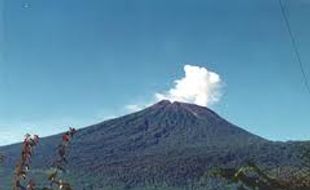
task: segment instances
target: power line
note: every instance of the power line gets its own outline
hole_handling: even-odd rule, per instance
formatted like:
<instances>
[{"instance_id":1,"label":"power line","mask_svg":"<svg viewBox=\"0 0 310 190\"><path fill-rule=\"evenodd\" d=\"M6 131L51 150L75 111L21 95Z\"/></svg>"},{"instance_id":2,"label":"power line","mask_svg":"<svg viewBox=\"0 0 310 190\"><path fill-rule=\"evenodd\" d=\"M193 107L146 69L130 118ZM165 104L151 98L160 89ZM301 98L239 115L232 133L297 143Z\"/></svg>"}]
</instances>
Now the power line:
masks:
<instances>
[{"instance_id":1,"label":"power line","mask_svg":"<svg viewBox=\"0 0 310 190\"><path fill-rule=\"evenodd\" d=\"M302 60L298 47L296 38L294 34L291 26L287 15L286 10L287 5L285 6L282 2L282 0L278 0L281 10L282 15L285 22L285 24L289 34L293 48L297 59L298 65L302 74L304 81L304 82L306 89L310 95L310 84L309 84Z\"/></svg>"}]
</instances>

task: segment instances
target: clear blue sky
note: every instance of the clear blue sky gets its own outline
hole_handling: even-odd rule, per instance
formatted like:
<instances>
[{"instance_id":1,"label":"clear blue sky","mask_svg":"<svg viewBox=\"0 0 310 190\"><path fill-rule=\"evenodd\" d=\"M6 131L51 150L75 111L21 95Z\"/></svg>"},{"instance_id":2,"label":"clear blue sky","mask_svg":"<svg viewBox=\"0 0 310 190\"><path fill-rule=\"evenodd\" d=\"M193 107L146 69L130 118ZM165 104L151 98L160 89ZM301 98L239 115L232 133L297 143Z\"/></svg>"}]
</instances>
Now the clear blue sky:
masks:
<instances>
[{"instance_id":1,"label":"clear blue sky","mask_svg":"<svg viewBox=\"0 0 310 190\"><path fill-rule=\"evenodd\" d=\"M169 0L94 0L90 1L80 0L1 0L0 41L1 58L0 67L0 144L6 144L21 139L23 134L28 131L38 133L43 136L60 132L70 125L81 127L114 116L126 113L124 106L149 101L155 92L169 89L175 79L183 77L183 64L190 64L205 67L219 74L224 82L223 95L220 101L210 107L228 120L254 133L273 140L310 139L310 96L305 89L302 76L296 62L277 0ZM310 78L310 3L306 0L288 0L289 18L298 42L308 78Z\"/></svg>"}]
</instances>

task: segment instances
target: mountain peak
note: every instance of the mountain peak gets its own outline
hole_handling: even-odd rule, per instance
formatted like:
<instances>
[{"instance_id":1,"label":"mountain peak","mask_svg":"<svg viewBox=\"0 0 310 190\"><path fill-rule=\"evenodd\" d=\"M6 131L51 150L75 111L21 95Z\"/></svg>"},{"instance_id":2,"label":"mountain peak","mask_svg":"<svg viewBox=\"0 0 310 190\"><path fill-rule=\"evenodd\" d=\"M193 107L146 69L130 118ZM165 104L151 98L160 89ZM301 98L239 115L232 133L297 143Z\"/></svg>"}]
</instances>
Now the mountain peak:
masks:
<instances>
[{"instance_id":1,"label":"mountain peak","mask_svg":"<svg viewBox=\"0 0 310 190\"><path fill-rule=\"evenodd\" d=\"M200 144L204 146L217 145L226 144L224 145L237 144L250 144L253 142L262 141L263 139L240 128L224 119L215 112L208 108L194 104L176 101L162 100L153 105L135 114L132 114L127 117L123 117L120 123L122 124L126 123L126 129L136 131L137 134L144 138L148 138L152 139L147 141L154 141L153 136L158 143L159 144L165 144L169 141L177 142L186 146L193 143L196 144ZM132 123L134 125L128 125ZM147 137L146 135L152 135ZM173 144L172 142L167 144Z\"/></svg>"},{"instance_id":2,"label":"mountain peak","mask_svg":"<svg viewBox=\"0 0 310 190\"><path fill-rule=\"evenodd\" d=\"M193 104L184 102L176 101L172 101L164 99L165 100L162 100L156 103L149 107L164 107L168 106L171 107L186 106L188 107L192 106L203 107L195 104Z\"/></svg>"},{"instance_id":3,"label":"mountain peak","mask_svg":"<svg viewBox=\"0 0 310 190\"><path fill-rule=\"evenodd\" d=\"M201 114L204 116L220 117L216 114L216 113L206 107L201 106L194 104L184 102L176 101L164 100L162 100L147 108L146 109L146 110L150 109L155 110L159 109L160 110L163 112L173 112L184 113L186 112L191 114L197 116Z\"/></svg>"},{"instance_id":4,"label":"mountain peak","mask_svg":"<svg viewBox=\"0 0 310 190\"><path fill-rule=\"evenodd\" d=\"M169 100L163 99L165 100L162 100L154 104L155 105L167 105L171 104L171 101Z\"/></svg>"},{"instance_id":5,"label":"mountain peak","mask_svg":"<svg viewBox=\"0 0 310 190\"><path fill-rule=\"evenodd\" d=\"M205 166L200 163L201 157L208 161L204 163L217 163L222 157L224 151L229 150L229 159L232 156L231 151L241 151L246 150L240 155L246 155L248 147L267 142L266 140L248 132L230 123L208 108L192 104L175 101L163 100L141 111L110 120L105 121L78 131L71 149L72 160L71 165L71 171L77 171L76 173L81 174L87 171L91 173L95 171L108 174L108 176L101 179L115 179L120 180L132 178L119 178L128 171L128 164L132 166L132 171L139 172L129 176L133 178L137 176L147 176L153 179L153 174L143 173L151 170L150 167L154 168L166 168L167 163L174 166L167 169L170 170L183 163L192 163L189 168L194 168L185 173L191 172L197 173L195 168L200 168ZM41 152L40 157L35 158L37 165L43 166L53 154L50 147L54 146L58 143L60 136L57 135L42 139L37 151ZM14 145L1 150L1 152L13 152L10 157L17 157L19 146ZM181 173L184 174L184 167ZM14 168L14 164L9 167ZM203 169L201 173L206 172ZM171 176L176 175L173 172Z\"/></svg>"}]
</instances>

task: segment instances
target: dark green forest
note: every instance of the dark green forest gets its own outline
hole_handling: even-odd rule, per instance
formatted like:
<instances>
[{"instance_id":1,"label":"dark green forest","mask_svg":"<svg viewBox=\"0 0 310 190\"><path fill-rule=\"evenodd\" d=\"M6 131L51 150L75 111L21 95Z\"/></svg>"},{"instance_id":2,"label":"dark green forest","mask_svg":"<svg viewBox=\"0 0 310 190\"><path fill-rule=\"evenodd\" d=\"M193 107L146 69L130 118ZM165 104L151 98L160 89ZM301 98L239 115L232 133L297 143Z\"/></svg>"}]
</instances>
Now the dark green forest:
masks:
<instances>
[{"instance_id":1,"label":"dark green forest","mask_svg":"<svg viewBox=\"0 0 310 190\"><path fill-rule=\"evenodd\" d=\"M181 103L173 103L162 101L144 110L118 118L105 121L92 126L76 130L72 128L62 134L41 138L34 135L26 135L23 143L0 147L1 156L0 185L1 190L38 190L42 189L49 190L56 189L93 190L109 189L118 190L128 189L139 190L157 189L170 190L187 189L202 190L251 189L260 190L302 190L310 188L310 141L294 141L282 142L271 141L248 132L228 122L211 110L196 105ZM192 115L193 111L198 115Z\"/></svg>"}]
</instances>

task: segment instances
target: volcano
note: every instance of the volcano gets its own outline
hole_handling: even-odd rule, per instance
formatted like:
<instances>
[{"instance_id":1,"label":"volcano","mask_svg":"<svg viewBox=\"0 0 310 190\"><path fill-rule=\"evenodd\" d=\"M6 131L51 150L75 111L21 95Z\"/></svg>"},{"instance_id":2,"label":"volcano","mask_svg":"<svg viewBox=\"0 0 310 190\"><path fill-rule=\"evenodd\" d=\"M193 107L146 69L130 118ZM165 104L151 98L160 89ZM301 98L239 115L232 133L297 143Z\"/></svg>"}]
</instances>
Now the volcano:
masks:
<instances>
[{"instance_id":1,"label":"volcano","mask_svg":"<svg viewBox=\"0 0 310 190\"><path fill-rule=\"evenodd\" d=\"M291 156L290 144L270 141L249 132L227 121L210 109L196 105L178 102L171 102L167 100L163 100L143 110L114 119L105 121L79 130L70 147L69 169L66 175L73 185L75 190L96 189L181 189L189 189L189 184L198 183L210 168L222 166L238 166L250 159L254 159L263 164L274 164L291 165L297 161ZM61 136L55 135L41 139L40 145L37 147L33 162L33 168L44 173L48 168L47 164L52 159ZM0 148L6 156L5 168L0 177L7 179L13 172L14 164L20 153L20 143ZM9 189L9 182L5 183L0 189ZM41 175L38 172L32 175Z\"/></svg>"},{"instance_id":2,"label":"volcano","mask_svg":"<svg viewBox=\"0 0 310 190\"><path fill-rule=\"evenodd\" d=\"M139 112L134 113L123 117L107 121L85 129L81 130L80 134L77 138L78 143L92 144L98 150L102 153L101 158L111 154L136 154L159 152L166 152L191 148L203 147L205 149L219 148L220 147L241 146L264 142L265 140L242 129L228 122L209 109L195 105L177 102L172 103L166 99L156 104Z\"/></svg>"}]
</instances>

